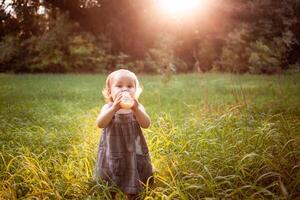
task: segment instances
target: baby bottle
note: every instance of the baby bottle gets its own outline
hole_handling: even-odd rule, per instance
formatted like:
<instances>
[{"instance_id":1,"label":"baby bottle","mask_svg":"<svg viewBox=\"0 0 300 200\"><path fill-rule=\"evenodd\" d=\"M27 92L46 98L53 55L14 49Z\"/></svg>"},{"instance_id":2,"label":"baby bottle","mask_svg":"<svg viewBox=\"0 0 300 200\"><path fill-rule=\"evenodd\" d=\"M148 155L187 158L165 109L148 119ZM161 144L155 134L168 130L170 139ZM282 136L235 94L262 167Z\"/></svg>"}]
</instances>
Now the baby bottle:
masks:
<instances>
[{"instance_id":1,"label":"baby bottle","mask_svg":"<svg viewBox=\"0 0 300 200\"><path fill-rule=\"evenodd\" d=\"M133 106L134 102L134 101L130 95L128 91L123 91L122 94L122 96L120 104L121 108L125 109L129 109Z\"/></svg>"}]
</instances>

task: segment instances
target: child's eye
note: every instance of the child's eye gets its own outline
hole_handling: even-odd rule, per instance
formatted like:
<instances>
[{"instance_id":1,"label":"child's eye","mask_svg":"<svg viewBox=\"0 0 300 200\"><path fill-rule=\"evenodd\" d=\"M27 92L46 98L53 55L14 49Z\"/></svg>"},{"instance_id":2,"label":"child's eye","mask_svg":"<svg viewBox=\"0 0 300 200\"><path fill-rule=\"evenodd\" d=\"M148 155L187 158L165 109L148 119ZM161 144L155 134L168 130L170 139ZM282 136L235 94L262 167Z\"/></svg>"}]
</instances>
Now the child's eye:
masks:
<instances>
[{"instance_id":1,"label":"child's eye","mask_svg":"<svg viewBox=\"0 0 300 200\"><path fill-rule=\"evenodd\" d=\"M134 87L131 85L126 86L129 88L130 88Z\"/></svg>"}]
</instances>

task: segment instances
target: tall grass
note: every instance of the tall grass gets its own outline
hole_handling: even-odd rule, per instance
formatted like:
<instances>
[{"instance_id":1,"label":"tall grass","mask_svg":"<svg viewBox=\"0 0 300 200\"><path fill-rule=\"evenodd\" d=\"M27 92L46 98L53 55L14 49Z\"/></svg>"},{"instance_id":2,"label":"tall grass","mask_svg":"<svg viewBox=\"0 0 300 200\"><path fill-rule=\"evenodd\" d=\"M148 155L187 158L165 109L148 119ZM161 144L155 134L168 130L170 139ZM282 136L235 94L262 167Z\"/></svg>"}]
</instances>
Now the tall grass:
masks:
<instances>
[{"instance_id":1,"label":"tall grass","mask_svg":"<svg viewBox=\"0 0 300 200\"><path fill-rule=\"evenodd\" d=\"M265 76L218 74L187 74L174 76L168 84L162 84L160 76L141 76L140 79L144 89L140 100L144 105L152 119L152 126L144 131L151 153L151 157L155 170L155 183L153 187L147 187L142 196L147 199L296 199L300 197L300 75ZM94 126L95 119L101 106L104 102L101 93L105 77L101 75L0 75L0 199L110 199L109 190L118 190L101 183L92 182L92 177L98 143L101 131ZM119 191L118 198L125 198Z\"/></svg>"}]
</instances>

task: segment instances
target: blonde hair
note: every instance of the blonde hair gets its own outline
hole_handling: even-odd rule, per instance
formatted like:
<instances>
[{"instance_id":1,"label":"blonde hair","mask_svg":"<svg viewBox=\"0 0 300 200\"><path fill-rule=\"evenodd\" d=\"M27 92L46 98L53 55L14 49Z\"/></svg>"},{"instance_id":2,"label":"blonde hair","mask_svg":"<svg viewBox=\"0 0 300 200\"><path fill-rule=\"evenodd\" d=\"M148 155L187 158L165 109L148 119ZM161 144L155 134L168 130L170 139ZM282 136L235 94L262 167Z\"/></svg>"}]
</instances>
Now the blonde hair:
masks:
<instances>
[{"instance_id":1,"label":"blonde hair","mask_svg":"<svg viewBox=\"0 0 300 200\"><path fill-rule=\"evenodd\" d=\"M120 69L115 71L114 71L110 73L107 77L106 81L105 86L102 91L102 93L107 103L112 102L113 102L113 100L111 94L111 81L118 73L123 72L127 73L130 76L134 79L136 91L135 94L135 98L137 98L137 100L142 92L142 89L140 85L136 75L132 72L128 70L124 69Z\"/></svg>"}]
</instances>

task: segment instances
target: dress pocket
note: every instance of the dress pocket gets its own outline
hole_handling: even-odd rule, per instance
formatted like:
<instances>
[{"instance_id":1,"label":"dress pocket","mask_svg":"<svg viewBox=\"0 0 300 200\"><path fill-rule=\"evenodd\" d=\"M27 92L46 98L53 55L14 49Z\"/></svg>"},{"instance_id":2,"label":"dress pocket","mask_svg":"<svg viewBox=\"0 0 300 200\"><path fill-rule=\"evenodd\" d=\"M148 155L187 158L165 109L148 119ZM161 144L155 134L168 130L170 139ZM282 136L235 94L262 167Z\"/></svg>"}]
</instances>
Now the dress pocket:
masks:
<instances>
[{"instance_id":1,"label":"dress pocket","mask_svg":"<svg viewBox=\"0 0 300 200\"><path fill-rule=\"evenodd\" d=\"M146 155L137 155L137 168L140 178L142 182L146 183L147 179L151 176L153 175L151 162L148 154L144 154Z\"/></svg>"},{"instance_id":2,"label":"dress pocket","mask_svg":"<svg viewBox=\"0 0 300 200\"><path fill-rule=\"evenodd\" d=\"M125 160L123 156L117 155L112 155L111 157L110 155L109 162L109 168L112 174L112 175L117 176L122 176L124 173L126 167L125 164Z\"/></svg>"}]
</instances>

